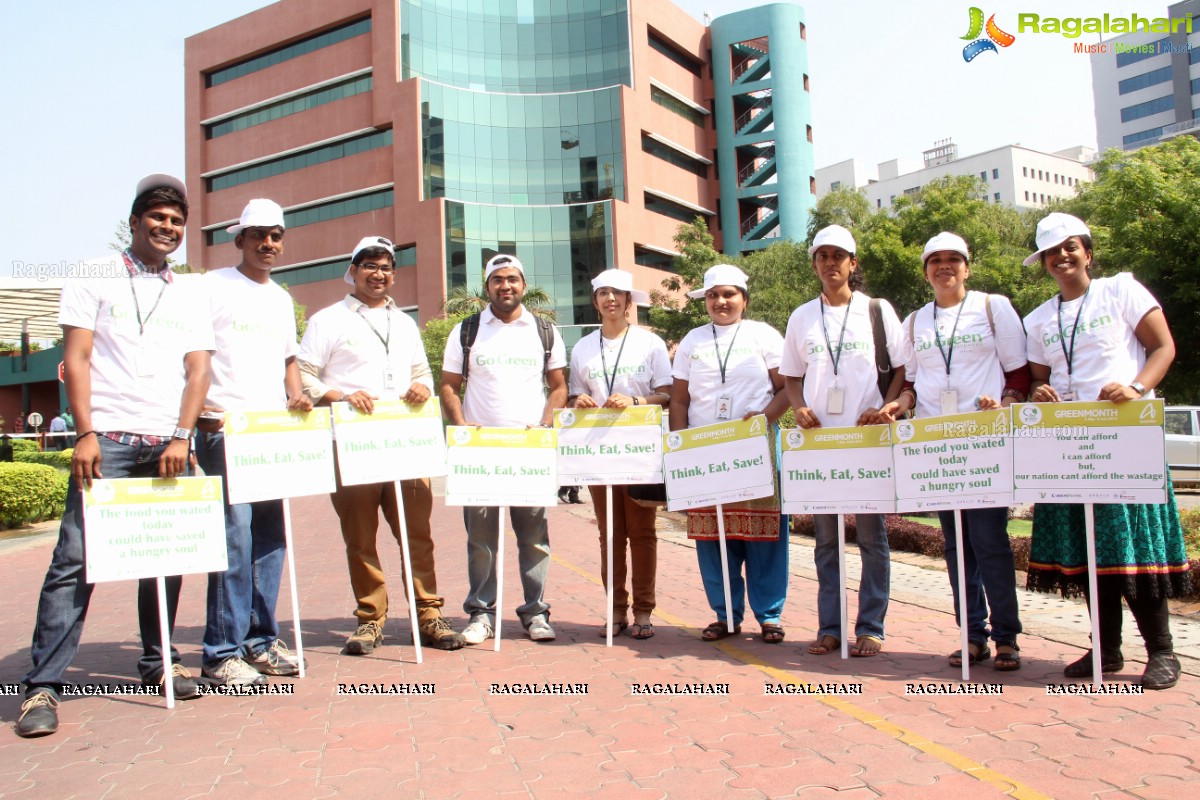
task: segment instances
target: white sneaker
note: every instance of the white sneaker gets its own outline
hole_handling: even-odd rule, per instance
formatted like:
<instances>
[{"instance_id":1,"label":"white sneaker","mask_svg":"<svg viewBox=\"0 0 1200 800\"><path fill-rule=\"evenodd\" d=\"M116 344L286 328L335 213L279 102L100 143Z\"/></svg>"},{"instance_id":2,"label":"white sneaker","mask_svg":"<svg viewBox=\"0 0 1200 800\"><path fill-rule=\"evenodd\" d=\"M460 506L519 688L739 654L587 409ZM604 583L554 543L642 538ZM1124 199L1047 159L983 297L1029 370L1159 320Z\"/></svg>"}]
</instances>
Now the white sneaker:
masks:
<instances>
[{"instance_id":1,"label":"white sneaker","mask_svg":"<svg viewBox=\"0 0 1200 800\"><path fill-rule=\"evenodd\" d=\"M533 617L530 621L526 629L530 639L537 642L544 641L553 641L556 637L555 632L548 622L545 614L540 614Z\"/></svg>"},{"instance_id":2,"label":"white sneaker","mask_svg":"<svg viewBox=\"0 0 1200 800\"><path fill-rule=\"evenodd\" d=\"M205 666L202 670L203 676L212 680L219 685L230 686L249 686L266 684L266 679L257 670L241 658L235 656L226 659L214 667Z\"/></svg>"},{"instance_id":3,"label":"white sneaker","mask_svg":"<svg viewBox=\"0 0 1200 800\"><path fill-rule=\"evenodd\" d=\"M480 617L471 620L467 626L463 631L462 636L466 643L470 645L475 645L480 644L493 636L493 627L487 622L486 618Z\"/></svg>"},{"instance_id":4,"label":"white sneaker","mask_svg":"<svg viewBox=\"0 0 1200 800\"><path fill-rule=\"evenodd\" d=\"M298 655L292 653L284 644L282 640L276 639L269 648L246 662L254 669L263 675L272 676L297 676L300 671L300 659Z\"/></svg>"}]
</instances>

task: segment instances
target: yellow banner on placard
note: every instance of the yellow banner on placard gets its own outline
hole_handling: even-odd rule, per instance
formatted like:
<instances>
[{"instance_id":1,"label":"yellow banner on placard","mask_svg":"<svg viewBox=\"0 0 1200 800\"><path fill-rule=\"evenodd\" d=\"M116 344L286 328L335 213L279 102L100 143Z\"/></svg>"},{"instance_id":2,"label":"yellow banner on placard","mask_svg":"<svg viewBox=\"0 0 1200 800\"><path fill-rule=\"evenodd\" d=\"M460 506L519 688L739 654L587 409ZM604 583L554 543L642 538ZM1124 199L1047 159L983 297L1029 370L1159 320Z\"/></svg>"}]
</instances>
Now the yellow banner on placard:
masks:
<instances>
[{"instance_id":1,"label":"yellow banner on placard","mask_svg":"<svg viewBox=\"0 0 1200 800\"><path fill-rule=\"evenodd\" d=\"M364 414L347 402L337 402L332 404L334 422L339 426L350 424L387 420L405 420L419 418L441 417L440 401L432 397L422 404L414 406L400 400L374 401L372 414Z\"/></svg>"},{"instance_id":2,"label":"yellow banner on placard","mask_svg":"<svg viewBox=\"0 0 1200 800\"><path fill-rule=\"evenodd\" d=\"M747 420L734 420L672 432L664 436L665 452L671 453L759 436L766 436L769 427L765 415L759 414Z\"/></svg>"},{"instance_id":3,"label":"yellow banner on placard","mask_svg":"<svg viewBox=\"0 0 1200 800\"><path fill-rule=\"evenodd\" d=\"M1011 432L1012 421L1009 409L992 410L897 421L892 424L894 442L900 444L921 443L964 438L1006 436Z\"/></svg>"},{"instance_id":4,"label":"yellow banner on placard","mask_svg":"<svg viewBox=\"0 0 1200 800\"><path fill-rule=\"evenodd\" d=\"M1164 423L1164 405L1161 399L1127 401L1119 404L1106 401L1088 402L1038 403L1016 404L1012 406L1014 427L1018 431L1029 428L1080 427L1161 427Z\"/></svg>"},{"instance_id":5,"label":"yellow banner on placard","mask_svg":"<svg viewBox=\"0 0 1200 800\"><path fill-rule=\"evenodd\" d=\"M662 411L658 405L640 405L619 409L604 408L570 409L558 409L553 412L555 428L591 428L648 425L661 425Z\"/></svg>"},{"instance_id":6,"label":"yellow banner on placard","mask_svg":"<svg viewBox=\"0 0 1200 800\"><path fill-rule=\"evenodd\" d=\"M892 445L891 430L890 425L872 425L870 426L803 429L789 429L782 431L782 443L784 452L858 448L885 447Z\"/></svg>"},{"instance_id":7,"label":"yellow banner on placard","mask_svg":"<svg viewBox=\"0 0 1200 800\"><path fill-rule=\"evenodd\" d=\"M221 478L204 476L185 480L169 479L125 479L109 481L99 480L94 482L90 489L84 489L85 507L108 505L193 502L207 501L222 498L222 487Z\"/></svg>"},{"instance_id":8,"label":"yellow banner on placard","mask_svg":"<svg viewBox=\"0 0 1200 800\"><path fill-rule=\"evenodd\" d=\"M480 447L525 448L537 449L542 448L557 449L557 433L552 429L539 427L526 429L513 428L459 426L449 426L447 430L447 446L452 448L465 446Z\"/></svg>"},{"instance_id":9,"label":"yellow banner on placard","mask_svg":"<svg viewBox=\"0 0 1200 800\"><path fill-rule=\"evenodd\" d=\"M330 410L326 408L315 408L308 412L282 410L260 411L231 411L226 413L224 430L227 436L242 434L271 433L282 433L317 430L330 430Z\"/></svg>"}]
</instances>

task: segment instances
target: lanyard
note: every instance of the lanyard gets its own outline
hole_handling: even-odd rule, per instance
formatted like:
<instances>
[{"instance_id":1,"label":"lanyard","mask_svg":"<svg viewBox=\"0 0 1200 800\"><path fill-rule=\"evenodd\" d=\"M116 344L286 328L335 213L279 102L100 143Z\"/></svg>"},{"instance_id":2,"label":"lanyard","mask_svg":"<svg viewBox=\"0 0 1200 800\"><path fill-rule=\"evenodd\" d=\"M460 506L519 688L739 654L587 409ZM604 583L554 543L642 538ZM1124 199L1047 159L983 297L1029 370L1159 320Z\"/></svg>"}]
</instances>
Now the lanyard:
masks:
<instances>
[{"instance_id":1,"label":"lanyard","mask_svg":"<svg viewBox=\"0 0 1200 800\"><path fill-rule=\"evenodd\" d=\"M946 370L946 375L950 376L950 368L955 341L955 336L960 318L970 293L968 290L959 306L958 314L956 315L949 342L949 350L944 349L939 329L936 322L937 312L938 307L936 301L933 304L933 312L935 341L942 355Z\"/></svg>"},{"instance_id":2,"label":"lanyard","mask_svg":"<svg viewBox=\"0 0 1200 800\"><path fill-rule=\"evenodd\" d=\"M822 311L821 315L822 329L832 365L835 378L838 376L838 368L843 347L844 337L852 304L853 304L853 297L848 301L840 334L836 354L833 348L830 340L825 322L824 307L826 303L823 293L820 297L822 304Z\"/></svg>"},{"instance_id":3,"label":"lanyard","mask_svg":"<svg viewBox=\"0 0 1200 800\"><path fill-rule=\"evenodd\" d=\"M390 337L391 331L390 310L390 306L385 306L385 314L387 322L387 334L386 338L375 328L362 312L363 306L360 306L358 312L360 317L376 336L383 345L385 349L385 355L390 355Z\"/></svg>"},{"instance_id":4,"label":"lanyard","mask_svg":"<svg viewBox=\"0 0 1200 800\"><path fill-rule=\"evenodd\" d=\"M1057 319L1060 336L1060 344L1067 364L1068 384L1071 384L1073 365L1073 358L1079 321L1090 292L1090 283L1083 296L1072 327L1070 348L1069 352L1065 343L1065 333L1062 328L1061 306L1063 302L1061 292L1059 296L1059 302L1057 308Z\"/></svg>"},{"instance_id":5,"label":"lanyard","mask_svg":"<svg viewBox=\"0 0 1200 800\"><path fill-rule=\"evenodd\" d=\"M619 364L630 329L627 327L621 339L621 344L614 363L614 367L611 379L608 373L605 353L604 338L602 332L600 332L600 348L602 363L602 367L607 391L610 396L613 392L613 389L618 373Z\"/></svg>"},{"instance_id":6,"label":"lanyard","mask_svg":"<svg viewBox=\"0 0 1200 800\"><path fill-rule=\"evenodd\" d=\"M139 299L135 287L134 272L140 272L126 253L121 254L127 267L130 271L129 275L131 291L135 307L135 312L139 327L139 337L143 335L145 326L149 321L157 308L165 291L166 281L161 279L159 292L154 304L143 319L141 312Z\"/></svg>"},{"instance_id":7,"label":"lanyard","mask_svg":"<svg viewBox=\"0 0 1200 800\"><path fill-rule=\"evenodd\" d=\"M721 360L717 338L715 324L711 325L714 344L714 348L720 371L722 382L723 385L726 380L726 368L731 357L734 344L742 323L740 320L731 337L731 341L726 353L724 361Z\"/></svg>"}]
</instances>

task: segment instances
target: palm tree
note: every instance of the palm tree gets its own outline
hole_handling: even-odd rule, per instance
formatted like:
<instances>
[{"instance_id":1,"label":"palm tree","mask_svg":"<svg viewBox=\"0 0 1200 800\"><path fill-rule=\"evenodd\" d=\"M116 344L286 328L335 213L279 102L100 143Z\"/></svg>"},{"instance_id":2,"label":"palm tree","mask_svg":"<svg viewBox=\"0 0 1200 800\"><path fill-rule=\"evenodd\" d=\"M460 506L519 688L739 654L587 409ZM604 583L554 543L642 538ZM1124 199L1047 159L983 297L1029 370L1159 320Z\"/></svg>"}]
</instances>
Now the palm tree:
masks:
<instances>
[{"instance_id":1,"label":"palm tree","mask_svg":"<svg viewBox=\"0 0 1200 800\"><path fill-rule=\"evenodd\" d=\"M484 285L473 288L459 286L449 292L443 306L443 312L448 318L465 317L483 310L489 302ZM546 291L538 286L527 285L523 301L524 306L535 316L555 323L557 316L552 300Z\"/></svg>"}]
</instances>

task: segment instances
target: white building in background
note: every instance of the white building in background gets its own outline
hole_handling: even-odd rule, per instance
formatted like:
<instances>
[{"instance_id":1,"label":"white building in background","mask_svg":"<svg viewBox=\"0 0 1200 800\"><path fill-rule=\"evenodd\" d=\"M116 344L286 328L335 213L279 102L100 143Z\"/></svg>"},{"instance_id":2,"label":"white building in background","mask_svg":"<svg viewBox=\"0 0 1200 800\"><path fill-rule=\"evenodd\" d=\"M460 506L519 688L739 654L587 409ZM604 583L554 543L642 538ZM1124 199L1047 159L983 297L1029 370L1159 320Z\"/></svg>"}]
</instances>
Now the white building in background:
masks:
<instances>
[{"instance_id":1,"label":"white building in background","mask_svg":"<svg viewBox=\"0 0 1200 800\"><path fill-rule=\"evenodd\" d=\"M924 153L924 160L896 159L880 163L874 169L853 158L816 170L818 199L840 187L862 188L873 208L890 208L900 196L913 193L932 180L949 176L977 176L985 183L987 201L1023 209L1039 209L1056 199L1074 196L1077 185L1093 180L1089 165L1097 153L1089 147L1077 146L1050 154L1014 144L959 158L956 145L951 140L942 140Z\"/></svg>"},{"instance_id":2,"label":"white building in background","mask_svg":"<svg viewBox=\"0 0 1200 800\"><path fill-rule=\"evenodd\" d=\"M1114 37L1090 46L1098 50L1090 55L1098 144L1101 151L1111 148L1128 150L1155 144L1178 135L1200 135L1200 16L1200 0L1187 0L1167 6L1167 18L1186 20L1189 13L1193 16L1192 33L1188 34L1184 23L1173 33L1142 31Z\"/></svg>"}]
</instances>

